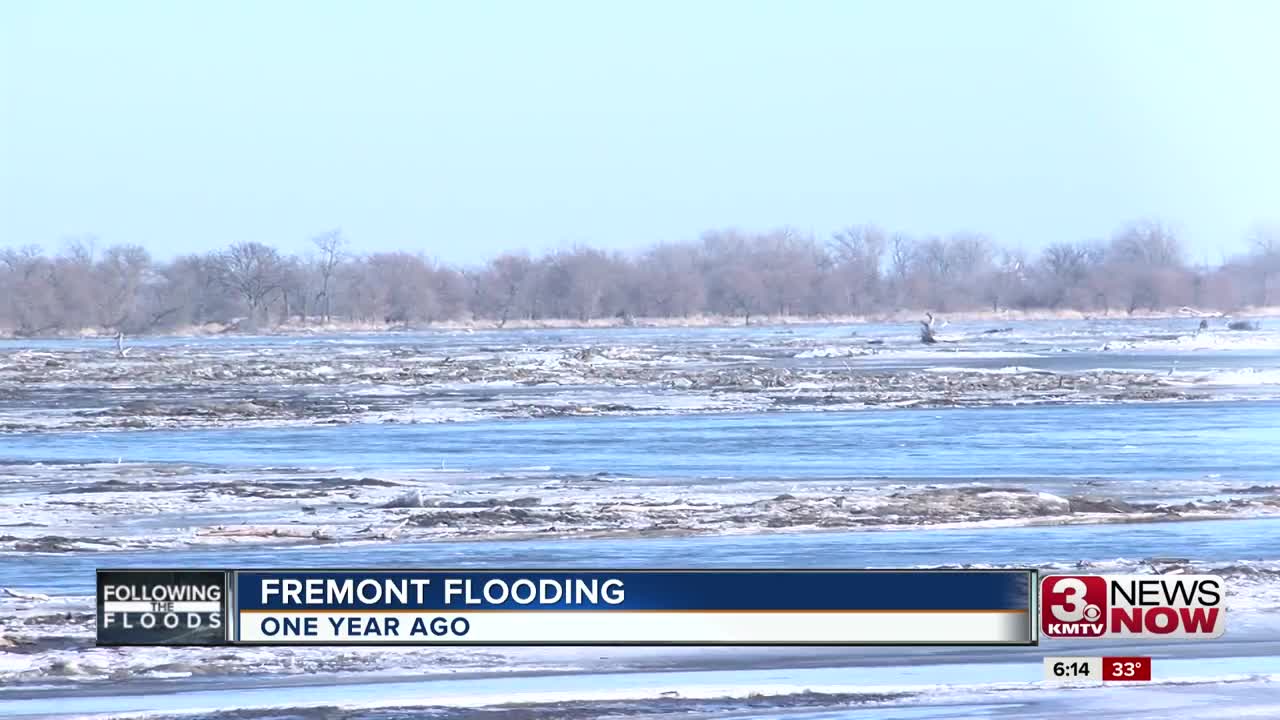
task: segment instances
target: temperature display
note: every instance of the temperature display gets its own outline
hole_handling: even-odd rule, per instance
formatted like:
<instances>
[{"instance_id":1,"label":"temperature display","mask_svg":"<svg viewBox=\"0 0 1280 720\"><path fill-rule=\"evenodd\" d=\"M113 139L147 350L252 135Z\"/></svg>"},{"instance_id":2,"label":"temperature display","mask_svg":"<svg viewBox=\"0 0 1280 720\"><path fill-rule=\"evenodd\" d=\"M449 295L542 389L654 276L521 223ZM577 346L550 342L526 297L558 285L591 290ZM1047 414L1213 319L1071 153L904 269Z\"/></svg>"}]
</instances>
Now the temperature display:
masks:
<instances>
[{"instance_id":1,"label":"temperature display","mask_svg":"<svg viewBox=\"0 0 1280 720\"><path fill-rule=\"evenodd\" d=\"M1119 682L1139 682L1151 680L1151 659L1147 657L1048 657L1044 659L1045 680L1061 682L1086 683Z\"/></svg>"},{"instance_id":2,"label":"temperature display","mask_svg":"<svg viewBox=\"0 0 1280 720\"><path fill-rule=\"evenodd\" d=\"M1103 657L1102 662L1102 679L1106 681L1151 681L1151 661L1149 657Z\"/></svg>"}]
</instances>

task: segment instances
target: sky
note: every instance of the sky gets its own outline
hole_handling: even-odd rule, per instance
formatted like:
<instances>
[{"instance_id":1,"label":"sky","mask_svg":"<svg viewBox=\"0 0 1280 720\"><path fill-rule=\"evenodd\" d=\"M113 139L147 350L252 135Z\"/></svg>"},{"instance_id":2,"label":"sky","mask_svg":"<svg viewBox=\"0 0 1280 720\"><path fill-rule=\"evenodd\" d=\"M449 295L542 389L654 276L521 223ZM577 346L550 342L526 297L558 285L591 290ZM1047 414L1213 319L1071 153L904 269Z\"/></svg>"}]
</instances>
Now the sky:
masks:
<instances>
[{"instance_id":1,"label":"sky","mask_svg":"<svg viewBox=\"0 0 1280 720\"><path fill-rule=\"evenodd\" d=\"M729 227L752 231L787 226L825 238L843 226L870 222L909 233L984 232L1000 243L1034 252L1050 242L1102 239L1132 219L1159 219L1180 233L1195 260L1213 262L1244 248L1254 226L1280 223L1279 3L1266 1L1086 0L667 1L191 0L5 0L0 3L0 247L38 244L54 251L75 236L142 245L161 259L252 240L303 253L311 236L337 227L359 251L408 250L458 264L478 263L503 251L541 252L583 243L625 251Z\"/></svg>"}]
</instances>

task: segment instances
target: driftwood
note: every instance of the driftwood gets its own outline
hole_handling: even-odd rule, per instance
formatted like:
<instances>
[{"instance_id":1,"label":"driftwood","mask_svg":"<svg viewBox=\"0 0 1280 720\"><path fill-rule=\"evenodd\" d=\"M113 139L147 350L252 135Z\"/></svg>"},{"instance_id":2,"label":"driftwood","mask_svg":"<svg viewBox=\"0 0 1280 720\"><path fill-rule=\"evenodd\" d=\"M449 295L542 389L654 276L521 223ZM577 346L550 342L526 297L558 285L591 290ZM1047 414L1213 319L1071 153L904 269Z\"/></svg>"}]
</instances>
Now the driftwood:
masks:
<instances>
[{"instance_id":1,"label":"driftwood","mask_svg":"<svg viewBox=\"0 0 1280 720\"><path fill-rule=\"evenodd\" d=\"M1207 318L1220 318L1224 316L1221 312L1216 312L1204 311L1187 306L1184 306L1178 309L1179 314Z\"/></svg>"},{"instance_id":2,"label":"driftwood","mask_svg":"<svg viewBox=\"0 0 1280 720\"><path fill-rule=\"evenodd\" d=\"M29 593L17 591L7 588L1 588L7 597L19 599L38 601L45 601L50 599L50 596L40 593Z\"/></svg>"},{"instance_id":3,"label":"driftwood","mask_svg":"<svg viewBox=\"0 0 1280 720\"><path fill-rule=\"evenodd\" d=\"M935 334L934 327L935 319L931 312L926 313L927 320L920 321L921 325L921 342L925 344L934 344L938 342Z\"/></svg>"},{"instance_id":4,"label":"driftwood","mask_svg":"<svg viewBox=\"0 0 1280 720\"><path fill-rule=\"evenodd\" d=\"M395 526L387 530L381 531L376 530L373 525L368 526L360 530L358 534L371 536L379 540L393 540L399 537L404 527L409 523L410 519L406 518Z\"/></svg>"},{"instance_id":5,"label":"driftwood","mask_svg":"<svg viewBox=\"0 0 1280 720\"><path fill-rule=\"evenodd\" d=\"M1238 331L1256 331L1260 329L1259 323L1255 321L1241 320L1228 322L1227 329Z\"/></svg>"},{"instance_id":6,"label":"driftwood","mask_svg":"<svg viewBox=\"0 0 1280 720\"><path fill-rule=\"evenodd\" d=\"M322 529L318 528L308 531L301 529L258 527L240 527L228 528L222 526L196 532L197 536L228 537L286 538L326 540L330 538Z\"/></svg>"},{"instance_id":7,"label":"driftwood","mask_svg":"<svg viewBox=\"0 0 1280 720\"><path fill-rule=\"evenodd\" d=\"M1154 573L1163 575L1168 574L1184 574L1191 560L1186 558L1162 557L1153 557L1145 560L1144 563L1152 569Z\"/></svg>"}]
</instances>

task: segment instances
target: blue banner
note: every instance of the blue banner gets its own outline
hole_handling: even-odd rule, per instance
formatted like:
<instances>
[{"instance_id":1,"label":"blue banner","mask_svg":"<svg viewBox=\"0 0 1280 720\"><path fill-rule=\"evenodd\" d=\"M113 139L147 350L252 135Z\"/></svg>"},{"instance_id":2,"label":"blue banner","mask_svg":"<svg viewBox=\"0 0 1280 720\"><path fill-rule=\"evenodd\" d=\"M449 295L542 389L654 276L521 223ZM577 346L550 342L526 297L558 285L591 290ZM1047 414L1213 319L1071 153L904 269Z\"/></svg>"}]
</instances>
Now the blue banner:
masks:
<instances>
[{"instance_id":1,"label":"blue banner","mask_svg":"<svg viewBox=\"0 0 1280 720\"><path fill-rule=\"evenodd\" d=\"M234 604L239 611L377 610L478 611L488 610L759 611L1030 611L1034 572L1022 570L938 571L747 570L663 571L620 570L441 571L303 571L236 571Z\"/></svg>"}]
</instances>

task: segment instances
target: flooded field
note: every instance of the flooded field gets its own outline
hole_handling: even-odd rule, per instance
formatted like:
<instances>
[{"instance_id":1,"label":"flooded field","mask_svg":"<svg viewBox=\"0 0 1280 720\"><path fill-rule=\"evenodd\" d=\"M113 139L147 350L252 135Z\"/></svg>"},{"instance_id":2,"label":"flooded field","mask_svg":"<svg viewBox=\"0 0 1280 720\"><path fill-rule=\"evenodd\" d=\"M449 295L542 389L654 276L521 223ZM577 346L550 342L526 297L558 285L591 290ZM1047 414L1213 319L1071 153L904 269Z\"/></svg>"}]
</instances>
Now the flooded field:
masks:
<instances>
[{"instance_id":1,"label":"flooded field","mask_svg":"<svg viewBox=\"0 0 1280 720\"><path fill-rule=\"evenodd\" d=\"M547 718L616 716L747 717L1107 717L1122 697L1158 715L1161 707L1201 707L1205 718L1226 701L1270 713L1280 666L1280 441L1280 332L1196 331L1196 319L952 325L929 347L911 325L477 332L295 337L155 338L135 341L123 358L110 341L13 341L0 346L0 716L33 717L122 713L230 718ZM1143 572L1215 571L1230 582L1228 636L1221 643L1170 643L1147 647L1061 642L1024 650L786 649L775 650L318 648L94 649L91 587L95 567L198 566L662 566L689 566L846 567L1026 566ZM1161 658L1155 674L1166 688L1045 689L1038 684L1043 654L1089 654L1100 647Z\"/></svg>"}]
</instances>

